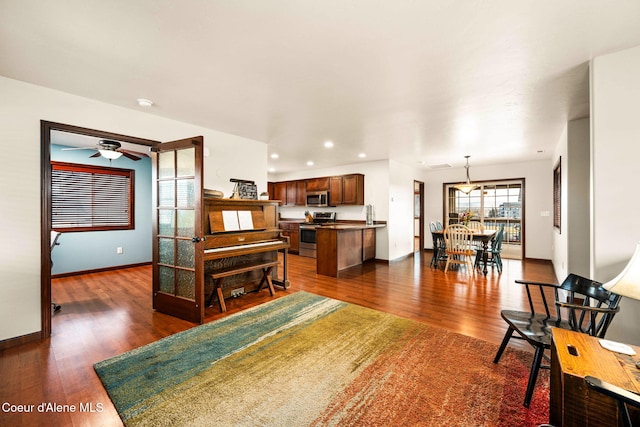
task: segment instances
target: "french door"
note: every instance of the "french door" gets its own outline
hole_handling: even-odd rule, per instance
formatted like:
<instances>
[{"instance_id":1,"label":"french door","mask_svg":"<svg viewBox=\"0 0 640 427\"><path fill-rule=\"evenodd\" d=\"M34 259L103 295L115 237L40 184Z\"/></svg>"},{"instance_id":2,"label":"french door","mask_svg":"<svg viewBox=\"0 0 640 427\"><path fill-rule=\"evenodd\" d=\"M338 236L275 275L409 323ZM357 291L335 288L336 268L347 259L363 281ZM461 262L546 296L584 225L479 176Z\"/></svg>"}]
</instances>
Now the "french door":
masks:
<instances>
[{"instance_id":1,"label":"french door","mask_svg":"<svg viewBox=\"0 0 640 427\"><path fill-rule=\"evenodd\" d=\"M202 136L160 144L154 149L153 188L154 221L153 232L153 308L160 312L201 324L204 320L204 276L203 265L204 243L202 209L203 185L203 139Z\"/></svg>"},{"instance_id":2,"label":"french door","mask_svg":"<svg viewBox=\"0 0 640 427\"><path fill-rule=\"evenodd\" d=\"M469 212L473 215L471 220L482 222L487 229L497 229L504 225L504 234L502 254L502 258L522 259L524 255L523 234L524 226L524 178L505 181L496 181L474 182L479 187L467 194L455 188L453 184L445 184L445 218L448 224L457 222L460 215Z\"/></svg>"}]
</instances>

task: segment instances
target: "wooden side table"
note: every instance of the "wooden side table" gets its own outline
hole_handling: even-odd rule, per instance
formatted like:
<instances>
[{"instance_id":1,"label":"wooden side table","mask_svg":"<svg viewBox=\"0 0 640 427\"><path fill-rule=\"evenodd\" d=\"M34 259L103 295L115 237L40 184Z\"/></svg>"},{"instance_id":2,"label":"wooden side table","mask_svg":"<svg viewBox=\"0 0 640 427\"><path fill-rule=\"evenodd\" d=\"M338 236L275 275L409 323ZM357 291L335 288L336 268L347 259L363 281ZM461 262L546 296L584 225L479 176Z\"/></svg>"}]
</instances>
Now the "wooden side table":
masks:
<instances>
[{"instance_id":1,"label":"wooden side table","mask_svg":"<svg viewBox=\"0 0 640 427\"><path fill-rule=\"evenodd\" d=\"M616 400L590 389L584 381L584 377L589 375L636 393L640 393L640 370L635 365L635 361L640 360L640 347L632 346L637 355L630 356L610 351L601 346L598 339L585 334L554 328L552 334L551 357L550 404L550 423L557 427L563 426L594 427L618 426L619 419ZM634 424L640 421L640 413L634 408L629 408Z\"/></svg>"}]
</instances>

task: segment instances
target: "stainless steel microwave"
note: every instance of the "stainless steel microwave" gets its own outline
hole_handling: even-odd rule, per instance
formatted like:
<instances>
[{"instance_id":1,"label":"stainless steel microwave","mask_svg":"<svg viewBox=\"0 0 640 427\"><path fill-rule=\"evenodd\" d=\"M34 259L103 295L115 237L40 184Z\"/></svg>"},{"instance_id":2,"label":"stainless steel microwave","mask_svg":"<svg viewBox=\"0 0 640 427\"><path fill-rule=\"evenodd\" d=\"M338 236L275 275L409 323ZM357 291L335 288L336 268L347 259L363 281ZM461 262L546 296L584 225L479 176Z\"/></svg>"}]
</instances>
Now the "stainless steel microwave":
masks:
<instances>
[{"instance_id":1,"label":"stainless steel microwave","mask_svg":"<svg viewBox=\"0 0 640 427\"><path fill-rule=\"evenodd\" d=\"M329 206L329 191L318 191L316 192L306 192L306 205L313 207L325 207Z\"/></svg>"}]
</instances>

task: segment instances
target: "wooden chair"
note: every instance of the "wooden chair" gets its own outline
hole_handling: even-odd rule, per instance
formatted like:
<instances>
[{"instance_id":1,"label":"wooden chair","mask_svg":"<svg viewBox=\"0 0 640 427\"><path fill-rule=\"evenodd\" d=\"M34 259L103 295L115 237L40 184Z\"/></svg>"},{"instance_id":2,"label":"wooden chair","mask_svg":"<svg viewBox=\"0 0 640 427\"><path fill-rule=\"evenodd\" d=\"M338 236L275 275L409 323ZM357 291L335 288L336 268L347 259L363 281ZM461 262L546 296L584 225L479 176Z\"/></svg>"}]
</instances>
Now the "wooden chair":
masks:
<instances>
[{"instance_id":1,"label":"wooden chair","mask_svg":"<svg viewBox=\"0 0 640 427\"><path fill-rule=\"evenodd\" d=\"M450 263L466 265L468 272L476 273L473 267L472 256L474 255L475 251L473 247L473 232L467 227L460 224L453 224L444 229L444 236L446 248L445 250L447 257L445 267L445 274L448 270Z\"/></svg>"},{"instance_id":2,"label":"wooden chair","mask_svg":"<svg viewBox=\"0 0 640 427\"><path fill-rule=\"evenodd\" d=\"M487 252L487 266L491 265L492 269L495 265L500 275L502 273L503 265L501 257L501 252L505 226L506 225L502 224L499 229L494 238L491 242L491 246ZM483 251L481 248L477 253L476 257L475 266L476 268L480 268L482 263Z\"/></svg>"},{"instance_id":3,"label":"wooden chair","mask_svg":"<svg viewBox=\"0 0 640 427\"><path fill-rule=\"evenodd\" d=\"M618 304L621 296L608 292L599 283L571 273L561 285L557 285L523 280L517 280L516 283L525 285L530 308L529 312L505 310L501 311L501 316L509 326L494 359L494 363L498 363L511 338L523 339L535 349L534 357L529 377L523 405L529 407L538 374L540 368L550 368L541 365L543 357L549 358L545 356L545 351L550 349L552 327L567 329L603 338L614 316L619 310ZM544 308L544 312L535 312L531 289L538 289ZM546 300L545 289L553 289L554 297L555 313L551 303ZM566 293L566 297L560 297Z\"/></svg>"},{"instance_id":4,"label":"wooden chair","mask_svg":"<svg viewBox=\"0 0 640 427\"><path fill-rule=\"evenodd\" d=\"M444 240L441 234L435 234L435 232L439 230L436 222L430 222L430 230L432 234L433 250L433 254L432 259L430 265L433 267L437 267L440 261L446 261L446 256Z\"/></svg>"}]
</instances>

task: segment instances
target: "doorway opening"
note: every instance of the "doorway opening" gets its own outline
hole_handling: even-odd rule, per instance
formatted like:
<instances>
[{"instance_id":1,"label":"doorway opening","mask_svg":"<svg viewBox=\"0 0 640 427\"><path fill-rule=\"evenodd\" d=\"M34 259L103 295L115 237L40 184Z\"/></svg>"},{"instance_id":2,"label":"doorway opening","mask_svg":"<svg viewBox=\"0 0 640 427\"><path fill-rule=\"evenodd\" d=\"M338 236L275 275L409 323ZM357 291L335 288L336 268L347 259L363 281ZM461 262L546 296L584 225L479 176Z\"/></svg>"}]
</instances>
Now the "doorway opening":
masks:
<instances>
[{"instance_id":1,"label":"doorway opening","mask_svg":"<svg viewBox=\"0 0 640 427\"><path fill-rule=\"evenodd\" d=\"M52 178L51 155L52 136L55 131L66 132L72 135L80 135L93 138L120 141L126 143L149 147L156 147L160 142L151 140L70 125L46 121L41 121L41 329L40 334L42 339L51 336L52 299L51 290L51 270L52 266L51 251L52 211Z\"/></svg>"}]
</instances>

